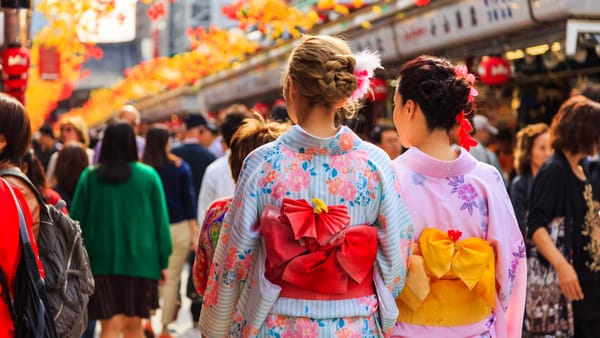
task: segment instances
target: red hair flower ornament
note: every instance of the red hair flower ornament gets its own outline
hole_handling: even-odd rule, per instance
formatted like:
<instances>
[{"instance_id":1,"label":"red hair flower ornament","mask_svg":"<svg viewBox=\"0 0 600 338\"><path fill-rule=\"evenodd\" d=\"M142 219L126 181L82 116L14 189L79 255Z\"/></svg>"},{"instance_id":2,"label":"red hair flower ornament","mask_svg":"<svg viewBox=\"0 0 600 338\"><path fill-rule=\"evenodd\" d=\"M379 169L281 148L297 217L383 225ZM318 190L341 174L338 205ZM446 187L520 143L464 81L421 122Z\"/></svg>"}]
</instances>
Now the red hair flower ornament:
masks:
<instances>
[{"instance_id":1,"label":"red hair flower ornament","mask_svg":"<svg viewBox=\"0 0 600 338\"><path fill-rule=\"evenodd\" d=\"M456 121L459 126L458 134L459 144L468 151L469 151L472 146L476 146L477 142L471 136L473 128L466 116L472 113L475 102L475 98L478 94L478 90L474 87L475 77L473 74L469 73L467 67L463 65L464 66L456 66L454 70L456 78L464 78L471 86L468 98L468 111L462 110L456 117Z\"/></svg>"}]
</instances>

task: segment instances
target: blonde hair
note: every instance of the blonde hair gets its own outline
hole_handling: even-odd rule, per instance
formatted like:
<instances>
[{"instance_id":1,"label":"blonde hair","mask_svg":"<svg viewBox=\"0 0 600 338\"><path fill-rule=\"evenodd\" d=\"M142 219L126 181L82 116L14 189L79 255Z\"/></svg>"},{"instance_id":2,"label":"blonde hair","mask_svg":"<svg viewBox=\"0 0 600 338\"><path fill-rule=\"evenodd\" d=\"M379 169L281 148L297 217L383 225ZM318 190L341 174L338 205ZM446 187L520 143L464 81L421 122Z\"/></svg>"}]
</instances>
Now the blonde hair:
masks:
<instances>
[{"instance_id":1,"label":"blonde hair","mask_svg":"<svg viewBox=\"0 0 600 338\"><path fill-rule=\"evenodd\" d=\"M314 36L306 35L301 40L299 45L292 50L283 78L283 96L288 99L289 84L290 79L300 94L306 101L309 107L320 106L332 108L348 99L357 88L357 79L353 73L356 61L347 43L340 38L323 35ZM351 118L358 108L356 102L349 101L340 110L339 118Z\"/></svg>"},{"instance_id":2,"label":"blonde hair","mask_svg":"<svg viewBox=\"0 0 600 338\"><path fill-rule=\"evenodd\" d=\"M81 117L77 116L69 116L61 119L60 127L67 125L70 125L74 127L77 134L80 142L84 144L85 147L89 146L89 140L88 127L86 122Z\"/></svg>"},{"instance_id":3,"label":"blonde hair","mask_svg":"<svg viewBox=\"0 0 600 338\"><path fill-rule=\"evenodd\" d=\"M290 124L271 120L266 121L258 114L254 114L254 118L246 118L243 123L234 134L231 140L230 145L231 153L229 158L229 162L233 179L236 182L241 171L244 159L255 149L267 143L274 141L289 129Z\"/></svg>"}]
</instances>

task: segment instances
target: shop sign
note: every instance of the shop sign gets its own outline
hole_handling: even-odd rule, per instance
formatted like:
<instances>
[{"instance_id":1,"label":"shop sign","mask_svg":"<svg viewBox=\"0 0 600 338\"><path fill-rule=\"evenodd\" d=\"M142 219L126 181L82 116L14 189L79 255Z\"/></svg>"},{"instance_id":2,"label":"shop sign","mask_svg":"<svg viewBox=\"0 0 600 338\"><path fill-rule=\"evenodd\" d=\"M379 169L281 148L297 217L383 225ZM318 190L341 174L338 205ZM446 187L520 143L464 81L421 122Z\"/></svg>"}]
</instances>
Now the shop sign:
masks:
<instances>
[{"instance_id":1,"label":"shop sign","mask_svg":"<svg viewBox=\"0 0 600 338\"><path fill-rule=\"evenodd\" d=\"M430 52L436 49L454 45L458 46L465 43L506 32L517 30L532 24L532 20L529 13L527 0L505 0L501 1L483 0L478 1L462 0L446 6L430 9L426 7L417 15L407 17L394 23L394 27L396 34L396 41L399 53L407 56L425 52ZM553 5L547 0L539 0L550 6L560 10L559 5Z\"/></svg>"},{"instance_id":2,"label":"shop sign","mask_svg":"<svg viewBox=\"0 0 600 338\"><path fill-rule=\"evenodd\" d=\"M352 50L356 52L365 50L378 51L383 62L392 61L396 60L398 57L397 49L395 44L393 28L389 25L369 30L361 30L364 34L353 37L349 40L349 44Z\"/></svg>"},{"instance_id":3,"label":"shop sign","mask_svg":"<svg viewBox=\"0 0 600 338\"><path fill-rule=\"evenodd\" d=\"M60 76L60 54L56 47L48 47L41 45L39 47L39 63L38 67L39 75L42 80L57 80Z\"/></svg>"},{"instance_id":4,"label":"shop sign","mask_svg":"<svg viewBox=\"0 0 600 338\"><path fill-rule=\"evenodd\" d=\"M510 65L509 61L501 57L491 56L492 57L487 56L482 58L479 64L478 69L478 74L481 82L487 85L502 85L506 83L510 78L511 72Z\"/></svg>"}]
</instances>

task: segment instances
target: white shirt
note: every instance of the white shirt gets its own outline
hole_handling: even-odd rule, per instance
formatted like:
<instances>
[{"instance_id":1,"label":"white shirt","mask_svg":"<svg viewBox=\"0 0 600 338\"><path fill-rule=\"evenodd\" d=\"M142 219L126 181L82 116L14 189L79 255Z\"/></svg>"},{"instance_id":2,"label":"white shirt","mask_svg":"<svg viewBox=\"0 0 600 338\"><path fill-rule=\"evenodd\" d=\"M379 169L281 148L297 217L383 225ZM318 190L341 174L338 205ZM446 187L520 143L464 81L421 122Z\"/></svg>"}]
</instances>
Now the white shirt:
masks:
<instances>
[{"instance_id":1,"label":"white shirt","mask_svg":"<svg viewBox=\"0 0 600 338\"><path fill-rule=\"evenodd\" d=\"M233 196L235 189L235 184L233 180L229 163L230 151L229 149L223 154L225 155L212 162L206 169L203 178L198 199L197 214L198 224L202 224L206 210L214 200L225 197Z\"/></svg>"}]
</instances>

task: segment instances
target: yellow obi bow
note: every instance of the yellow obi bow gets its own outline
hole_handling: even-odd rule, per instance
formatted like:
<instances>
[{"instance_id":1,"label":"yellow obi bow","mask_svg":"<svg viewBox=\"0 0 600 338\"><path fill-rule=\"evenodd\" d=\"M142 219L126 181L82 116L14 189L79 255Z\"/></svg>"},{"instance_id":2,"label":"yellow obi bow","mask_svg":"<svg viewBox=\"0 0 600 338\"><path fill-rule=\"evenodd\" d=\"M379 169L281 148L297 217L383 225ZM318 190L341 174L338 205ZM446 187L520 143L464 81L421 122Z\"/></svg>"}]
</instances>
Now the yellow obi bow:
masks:
<instances>
[{"instance_id":1,"label":"yellow obi bow","mask_svg":"<svg viewBox=\"0 0 600 338\"><path fill-rule=\"evenodd\" d=\"M398 321L420 325L451 326L471 324L486 318L494 308L496 291L495 286L494 251L488 242L479 238L470 238L458 241L461 235L460 231L450 230L446 233L434 228L425 228L421 234L418 247L413 250L413 254L410 258L409 270L405 287L396 300L400 313Z\"/></svg>"}]
</instances>

